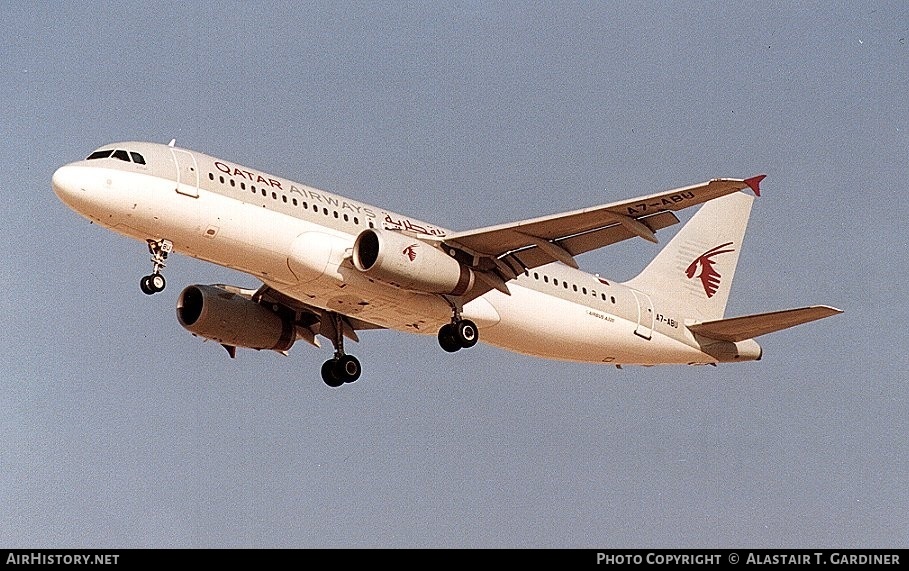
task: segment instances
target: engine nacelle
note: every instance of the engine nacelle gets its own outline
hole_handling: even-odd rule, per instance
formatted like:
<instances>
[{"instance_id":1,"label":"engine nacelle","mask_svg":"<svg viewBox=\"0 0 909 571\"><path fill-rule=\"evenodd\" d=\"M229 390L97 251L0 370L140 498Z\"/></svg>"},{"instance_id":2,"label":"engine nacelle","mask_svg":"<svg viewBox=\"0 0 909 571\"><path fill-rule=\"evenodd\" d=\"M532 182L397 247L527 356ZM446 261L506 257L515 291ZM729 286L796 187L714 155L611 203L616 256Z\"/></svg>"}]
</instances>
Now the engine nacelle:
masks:
<instances>
[{"instance_id":1,"label":"engine nacelle","mask_svg":"<svg viewBox=\"0 0 909 571\"><path fill-rule=\"evenodd\" d=\"M286 351L293 345L296 339L295 327L292 321L247 298L217 286L207 285L191 285L182 290L177 303L177 316L180 324L193 334L216 341L224 345L264 350Z\"/></svg>"},{"instance_id":2,"label":"engine nacelle","mask_svg":"<svg viewBox=\"0 0 909 571\"><path fill-rule=\"evenodd\" d=\"M375 279L407 290L439 294L462 295L470 289L475 281L473 271L438 249L427 243L395 232L377 229L366 229L358 236L353 246L353 263L358 270Z\"/></svg>"}]
</instances>

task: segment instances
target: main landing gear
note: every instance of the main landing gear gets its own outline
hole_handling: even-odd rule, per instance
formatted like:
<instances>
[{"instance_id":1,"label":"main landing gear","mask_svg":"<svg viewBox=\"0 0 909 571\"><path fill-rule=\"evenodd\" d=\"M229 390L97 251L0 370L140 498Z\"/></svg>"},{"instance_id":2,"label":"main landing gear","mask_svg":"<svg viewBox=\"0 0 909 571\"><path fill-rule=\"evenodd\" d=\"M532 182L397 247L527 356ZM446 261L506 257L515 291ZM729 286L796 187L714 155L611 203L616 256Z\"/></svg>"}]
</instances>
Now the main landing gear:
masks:
<instances>
[{"instance_id":1,"label":"main landing gear","mask_svg":"<svg viewBox=\"0 0 909 571\"><path fill-rule=\"evenodd\" d=\"M335 351L334 357L323 364L321 370L321 376L326 385L335 388L339 387L346 383L354 383L360 376L362 371L360 363L354 356L345 354L343 344L343 319L339 314L331 313L332 334L330 338L333 344Z\"/></svg>"},{"instance_id":2,"label":"main landing gear","mask_svg":"<svg viewBox=\"0 0 909 571\"><path fill-rule=\"evenodd\" d=\"M476 325L473 321L466 319L462 319L460 313L458 306L446 298L452 308L452 322L442 326L438 333L438 340L441 347L447 352L453 353L463 348L469 348L474 346L479 340L479 333Z\"/></svg>"},{"instance_id":3,"label":"main landing gear","mask_svg":"<svg viewBox=\"0 0 909 571\"><path fill-rule=\"evenodd\" d=\"M143 277L140 282L140 288L144 294L150 295L162 291L166 285L166 281L164 277L160 272L166 265L166 260L169 253L173 251L173 244L170 240L147 240L153 266L153 273Z\"/></svg>"}]
</instances>

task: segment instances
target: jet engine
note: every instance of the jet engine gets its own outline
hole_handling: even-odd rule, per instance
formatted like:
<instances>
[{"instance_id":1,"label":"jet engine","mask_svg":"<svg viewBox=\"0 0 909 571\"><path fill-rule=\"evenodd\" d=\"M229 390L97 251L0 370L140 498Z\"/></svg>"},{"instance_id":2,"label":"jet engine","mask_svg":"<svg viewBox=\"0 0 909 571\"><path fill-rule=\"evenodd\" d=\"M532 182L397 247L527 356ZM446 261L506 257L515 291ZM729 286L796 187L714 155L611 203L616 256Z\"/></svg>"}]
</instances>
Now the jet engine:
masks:
<instances>
[{"instance_id":1,"label":"jet engine","mask_svg":"<svg viewBox=\"0 0 909 571\"><path fill-rule=\"evenodd\" d=\"M474 272L429 243L399 233L377 229L368 229L360 233L353 246L353 265L366 275L382 282L408 290L429 293L461 295L468 291L474 282Z\"/></svg>"},{"instance_id":2,"label":"jet engine","mask_svg":"<svg viewBox=\"0 0 909 571\"><path fill-rule=\"evenodd\" d=\"M223 345L264 350L286 351L293 345L296 339L295 327L291 320L274 312L244 296L215 285L191 285L182 290L177 303L177 315L179 324L195 335L214 340Z\"/></svg>"}]
</instances>

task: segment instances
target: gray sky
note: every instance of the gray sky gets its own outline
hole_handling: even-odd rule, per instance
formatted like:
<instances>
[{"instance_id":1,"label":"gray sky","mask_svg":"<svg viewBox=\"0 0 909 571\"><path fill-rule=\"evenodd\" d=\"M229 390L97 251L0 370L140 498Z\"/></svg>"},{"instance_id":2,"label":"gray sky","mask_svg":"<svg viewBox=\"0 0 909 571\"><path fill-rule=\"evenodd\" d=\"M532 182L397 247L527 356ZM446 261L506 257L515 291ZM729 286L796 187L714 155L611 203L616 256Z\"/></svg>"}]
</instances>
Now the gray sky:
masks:
<instances>
[{"instance_id":1,"label":"gray sky","mask_svg":"<svg viewBox=\"0 0 909 571\"><path fill-rule=\"evenodd\" d=\"M731 5L727 3L287 3L54 3L43 12L25 1L1 6L2 173L0 340L0 545L11 547L407 546L608 547L750 546L765 547L903 546L909 537L906 269L909 167L909 9L904 2ZM761 362L711 368L613 368L542 361L479 345L467 353L445 354L433 338L369 331L351 348L366 368L361 381L336 391L322 385L318 369L331 351L298 345L288 357L242 350L233 362L216 343L203 343L178 326L173 308L181 288L192 283L257 284L247 276L183 257L171 258L166 292L147 298L137 284L150 267L145 246L90 224L57 201L50 188L52 170L108 142L137 139L165 142L174 137L184 146L460 230L587 206L726 176L769 175L754 209L727 315L822 303L839 306L846 314L760 339L766 354ZM617 279L630 279L659 249L637 239L581 257L581 267Z\"/></svg>"}]
</instances>

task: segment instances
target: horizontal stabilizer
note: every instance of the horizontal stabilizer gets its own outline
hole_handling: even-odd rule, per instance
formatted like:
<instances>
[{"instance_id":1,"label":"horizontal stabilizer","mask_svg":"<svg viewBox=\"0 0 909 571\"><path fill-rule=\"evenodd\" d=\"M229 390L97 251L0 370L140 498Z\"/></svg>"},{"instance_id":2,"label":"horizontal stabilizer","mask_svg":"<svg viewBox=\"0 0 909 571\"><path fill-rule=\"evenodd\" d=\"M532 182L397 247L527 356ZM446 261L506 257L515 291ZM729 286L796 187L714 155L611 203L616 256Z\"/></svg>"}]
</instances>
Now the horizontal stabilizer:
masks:
<instances>
[{"instance_id":1,"label":"horizontal stabilizer","mask_svg":"<svg viewBox=\"0 0 909 571\"><path fill-rule=\"evenodd\" d=\"M842 310L827 306L813 306L711 321L689 325L688 329L698 335L718 340L732 342L742 341L785 329L841 313Z\"/></svg>"}]
</instances>

